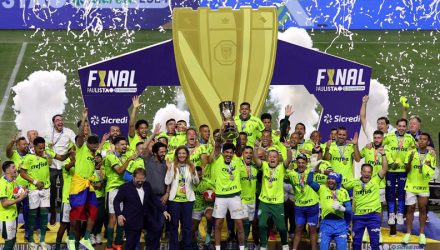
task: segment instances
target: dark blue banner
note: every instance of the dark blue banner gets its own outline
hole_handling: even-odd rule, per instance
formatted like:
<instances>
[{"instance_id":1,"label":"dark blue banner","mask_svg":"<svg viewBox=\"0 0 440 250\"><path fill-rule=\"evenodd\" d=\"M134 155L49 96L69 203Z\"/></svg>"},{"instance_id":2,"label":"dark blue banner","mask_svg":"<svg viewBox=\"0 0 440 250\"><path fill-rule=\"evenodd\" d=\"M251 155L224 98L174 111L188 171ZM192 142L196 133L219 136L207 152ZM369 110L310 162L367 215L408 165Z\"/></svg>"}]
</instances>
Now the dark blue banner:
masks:
<instances>
[{"instance_id":1,"label":"dark blue banner","mask_svg":"<svg viewBox=\"0 0 440 250\"><path fill-rule=\"evenodd\" d=\"M438 29L440 25L439 15L440 11L438 1L430 0L412 1L398 0L394 1L372 0L317 0L256 0L252 1L244 0L200 0L141 0L0 0L0 29L33 29L37 28L52 29L107 29L111 28L120 29L147 29L156 28L171 21L171 9L178 7L209 7L214 9L224 6L228 6L235 9L241 6L251 6L255 8L259 6L277 6L280 29L285 29L293 26L297 27L323 29Z\"/></svg>"}]
</instances>

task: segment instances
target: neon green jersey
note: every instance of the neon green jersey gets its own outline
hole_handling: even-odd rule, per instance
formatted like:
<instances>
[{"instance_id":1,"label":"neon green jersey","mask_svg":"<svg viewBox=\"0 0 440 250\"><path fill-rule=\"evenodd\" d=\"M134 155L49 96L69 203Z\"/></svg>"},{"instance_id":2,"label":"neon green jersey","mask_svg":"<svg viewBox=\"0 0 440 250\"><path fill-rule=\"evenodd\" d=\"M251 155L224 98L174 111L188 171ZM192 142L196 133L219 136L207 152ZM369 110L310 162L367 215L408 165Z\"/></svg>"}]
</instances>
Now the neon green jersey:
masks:
<instances>
[{"instance_id":1,"label":"neon green jersey","mask_svg":"<svg viewBox=\"0 0 440 250\"><path fill-rule=\"evenodd\" d=\"M71 161L70 158L68 158L63 162L62 167L63 182L62 193L62 202L68 204L69 202L70 188L71 184L71 180L75 172L75 167L71 167L68 172L66 169L66 166L70 164Z\"/></svg>"},{"instance_id":2,"label":"neon green jersey","mask_svg":"<svg viewBox=\"0 0 440 250\"><path fill-rule=\"evenodd\" d=\"M346 182L347 183L343 184L344 188L348 190L353 188L353 198L356 205L354 211L356 215L362 215L371 213L375 212L380 213L381 211L380 194L380 186L381 178L377 175L373 177L368 183L363 183L359 178L355 178Z\"/></svg>"},{"instance_id":3,"label":"neon green jersey","mask_svg":"<svg viewBox=\"0 0 440 250\"><path fill-rule=\"evenodd\" d=\"M253 163L248 166L246 165L242 159L239 167L240 171L240 179L242 191L240 196L242 201L242 204L254 204L256 201L256 187L258 170Z\"/></svg>"},{"instance_id":4,"label":"neon green jersey","mask_svg":"<svg viewBox=\"0 0 440 250\"><path fill-rule=\"evenodd\" d=\"M204 154L208 157L210 156L213 150L213 145L210 143L206 143L208 144L200 144L200 147L202 151L202 155ZM203 178L210 179L211 181L211 165L213 165L209 163L205 165L203 171Z\"/></svg>"},{"instance_id":5,"label":"neon green jersey","mask_svg":"<svg viewBox=\"0 0 440 250\"><path fill-rule=\"evenodd\" d=\"M305 140L305 141L297 146L299 151L304 150L308 152L306 154L308 158L310 158L311 153L314 147L314 143L313 142L309 140Z\"/></svg>"},{"instance_id":6,"label":"neon green jersey","mask_svg":"<svg viewBox=\"0 0 440 250\"><path fill-rule=\"evenodd\" d=\"M184 132L176 132L176 134L168 134L167 132L163 132L156 136L156 138L164 137L167 138L168 141L166 159L171 160L171 162L174 158L174 153L177 148L178 147L187 143L186 140L186 133Z\"/></svg>"},{"instance_id":7,"label":"neon green jersey","mask_svg":"<svg viewBox=\"0 0 440 250\"><path fill-rule=\"evenodd\" d=\"M321 209L321 218L325 218L328 214L334 214L341 218L344 218L344 212L334 210L332 207L333 202L338 201L341 205L345 202L350 201L350 198L348 192L344 188L340 188L336 190L332 190L326 185L320 185L320 189L318 190L320 207Z\"/></svg>"},{"instance_id":8,"label":"neon green jersey","mask_svg":"<svg viewBox=\"0 0 440 250\"><path fill-rule=\"evenodd\" d=\"M177 202L188 202L188 200L186 194L185 189L182 189L181 186L182 185L184 186L185 185L183 181L182 183L182 176L183 175L179 174L179 183L176 187L176 195L172 201Z\"/></svg>"},{"instance_id":9,"label":"neon green jersey","mask_svg":"<svg viewBox=\"0 0 440 250\"><path fill-rule=\"evenodd\" d=\"M209 180L204 178L202 178L198 184L194 186L195 197L195 201L193 207L193 211L201 211L205 210L208 206L212 206L213 208L213 202L208 202L205 200L203 195L205 191L210 190L216 191L215 190L214 184Z\"/></svg>"},{"instance_id":10,"label":"neon green jersey","mask_svg":"<svg viewBox=\"0 0 440 250\"><path fill-rule=\"evenodd\" d=\"M239 168L240 164L239 158L234 156L230 163L226 164L224 160L223 155L221 155L212 163L211 174L211 181L215 183L216 196L240 194L241 190L240 177L240 172Z\"/></svg>"},{"instance_id":11,"label":"neon green jersey","mask_svg":"<svg viewBox=\"0 0 440 250\"><path fill-rule=\"evenodd\" d=\"M115 151L115 154L110 154L106 156L104 162L104 166L106 178L106 192L109 192L113 190L117 189L126 182L123 179L123 174L116 173L115 166L117 166L121 167L126 160L132 155L125 153L120 156L117 156Z\"/></svg>"},{"instance_id":12,"label":"neon green jersey","mask_svg":"<svg viewBox=\"0 0 440 250\"><path fill-rule=\"evenodd\" d=\"M302 173L300 173L295 170L288 170L286 174L289 180L293 187L295 196L295 205L300 207L305 206L311 206L316 204L319 202L319 198L317 193L306 183L307 181L307 177L309 173L309 170L307 170Z\"/></svg>"},{"instance_id":13,"label":"neon green jersey","mask_svg":"<svg viewBox=\"0 0 440 250\"><path fill-rule=\"evenodd\" d=\"M369 148L365 147L360 151L361 158L364 158L364 162L369 164L373 167L373 171L372 176L376 176L378 173L382 168L382 158L387 156L382 156L374 147ZM380 187L381 189L385 188L386 184L386 182L385 178L383 179L382 179L380 183ZM386 155L388 154L389 155L390 154L388 145L384 147L385 153Z\"/></svg>"},{"instance_id":14,"label":"neon green jersey","mask_svg":"<svg viewBox=\"0 0 440 250\"><path fill-rule=\"evenodd\" d=\"M10 158L11 161L13 161L15 166L16 166L17 170L20 170L24 162L25 157L29 154L21 155L17 150L13 150L12 156ZM15 181L16 181L17 184L23 187L27 187L28 183L28 182L19 175L18 175Z\"/></svg>"},{"instance_id":15,"label":"neon green jersey","mask_svg":"<svg viewBox=\"0 0 440 250\"><path fill-rule=\"evenodd\" d=\"M353 144L337 145L336 142L332 142L329 148L330 157L329 161L334 171L342 175L343 179L343 184L354 177L353 168L353 162L354 146Z\"/></svg>"},{"instance_id":16,"label":"neon green jersey","mask_svg":"<svg viewBox=\"0 0 440 250\"><path fill-rule=\"evenodd\" d=\"M405 185L405 190L414 193L430 193L429 187L429 183L431 179L435 172L434 167L435 169L436 163L436 157L432 155L433 154L428 151L423 152L418 149L414 149L408 153L405 162L405 166L409 161L409 159L412 152L414 152L413 158L411 162L411 168L408 173ZM430 162L431 167L425 163Z\"/></svg>"},{"instance_id":17,"label":"neon green jersey","mask_svg":"<svg viewBox=\"0 0 440 250\"><path fill-rule=\"evenodd\" d=\"M50 152L46 152L46 156L42 157L41 157L31 154L26 157L22 166L23 167L21 168L26 170L28 175L34 180L40 181L44 183L44 188L49 188L50 186L50 176L48 160L47 156L52 157L52 158L56 156L54 154ZM36 190L37 188L36 186L31 183L29 183L29 190Z\"/></svg>"},{"instance_id":18,"label":"neon green jersey","mask_svg":"<svg viewBox=\"0 0 440 250\"><path fill-rule=\"evenodd\" d=\"M13 191L16 186L16 182L7 180L5 176L0 177L0 199L14 200ZM0 206L0 221L4 222L9 221L15 221L18 215L16 204L14 204L7 207L6 208L1 205Z\"/></svg>"},{"instance_id":19,"label":"neon green jersey","mask_svg":"<svg viewBox=\"0 0 440 250\"><path fill-rule=\"evenodd\" d=\"M139 168L145 168L144 161L142 158L139 157L135 159L130 162L129 165L126 170L132 174L134 171L135 170Z\"/></svg>"},{"instance_id":20,"label":"neon green jersey","mask_svg":"<svg viewBox=\"0 0 440 250\"><path fill-rule=\"evenodd\" d=\"M284 187L283 185L286 173L286 171L283 163L278 164L275 168L271 168L266 161L262 161L261 172L262 170L262 185L259 200L266 203L273 204L279 204L284 203Z\"/></svg>"},{"instance_id":21,"label":"neon green jersey","mask_svg":"<svg viewBox=\"0 0 440 250\"><path fill-rule=\"evenodd\" d=\"M323 162L322 160L319 166L319 169L321 173L315 172L314 177L314 181L320 184L326 184L328 175L323 174L325 170L326 170L331 167L330 163L327 161L323 160Z\"/></svg>"},{"instance_id":22,"label":"neon green jersey","mask_svg":"<svg viewBox=\"0 0 440 250\"><path fill-rule=\"evenodd\" d=\"M141 142L145 142L146 139L142 139L137 133L136 131L134 137L132 137L128 136L129 148L134 151L136 150L136 147L137 143Z\"/></svg>"},{"instance_id":23,"label":"neon green jersey","mask_svg":"<svg viewBox=\"0 0 440 250\"><path fill-rule=\"evenodd\" d=\"M387 156L387 161L390 166L394 163L398 165L396 169L391 168L387 171L392 172L406 172L404 162L409 151L411 151L415 146L415 141L411 134L406 134L406 132L403 136L399 136L395 133L388 133L384 138L383 145L388 145L390 152Z\"/></svg>"},{"instance_id":24,"label":"neon green jersey","mask_svg":"<svg viewBox=\"0 0 440 250\"><path fill-rule=\"evenodd\" d=\"M260 131L264 130L264 125L260 119L252 115L250 115L249 119L245 121L242 121L238 115L234 117L234 119L237 129L238 132L246 132L248 141L247 142L247 146L249 146L253 147L254 145L255 140L260 136Z\"/></svg>"},{"instance_id":25,"label":"neon green jersey","mask_svg":"<svg viewBox=\"0 0 440 250\"><path fill-rule=\"evenodd\" d=\"M95 182L103 182L101 183L105 184L105 178L106 180L105 171L104 167L101 167L101 168L97 170L95 168L95 174L94 172L95 177L95 179L94 177ZM105 197L105 185L98 189L95 188L95 193L97 198L100 198Z\"/></svg>"},{"instance_id":26,"label":"neon green jersey","mask_svg":"<svg viewBox=\"0 0 440 250\"><path fill-rule=\"evenodd\" d=\"M101 152L100 152L103 157L104 157L108 154L114 151L114 145L108 140L106 141L105 141L101 149Z\"/></svg>"},{"instance_id":27,"label":"neon green jersey","mask_svg":"<svg viewBox=\"0 0 440 250\"><path fill-rule=\"evenodd\" d=\"M95 157L87 146L85 142L81 147L76 147L76 155L75 170L75 174L76 174L86 179L89 178L94 175L95 163Z\"/></svg>"},{"instance_id":28,"label":"neon green jersey","mask_svg":"<svg viewBox=\"0 0 440 250\"><path fill-rule=\"evenodd\" d=\"M193 148L188 148L190 152L190 159L196 167L199 166L200 168L201 164L201 157L204 152L205 149L199 145L198 145Z\"/></svg>"}]
</instances>

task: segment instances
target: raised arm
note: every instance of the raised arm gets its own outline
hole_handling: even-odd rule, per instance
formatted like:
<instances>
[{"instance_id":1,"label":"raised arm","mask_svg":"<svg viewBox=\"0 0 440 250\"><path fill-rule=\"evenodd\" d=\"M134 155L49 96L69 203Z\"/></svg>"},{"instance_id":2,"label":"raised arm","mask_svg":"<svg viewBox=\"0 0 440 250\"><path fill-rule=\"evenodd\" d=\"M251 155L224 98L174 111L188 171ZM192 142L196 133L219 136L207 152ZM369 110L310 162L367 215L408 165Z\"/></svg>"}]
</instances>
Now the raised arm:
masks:
<instances>
[{"instance_id":1,"label":"raised arm","mask_svg":"<svg viewBox=\"0 0 440 250\"><path fill-rule=\"evenodd\" d=\"M159 123L157 123L154 128L153 132L147 139L143 144L143 149L141 155L144 157L148 156L148 155L150 152L150 150L148 146L154 139L159 133L161 128L161 124Z\"/></svg>"},{"instance_id":2,"label":"raised arm","mask_svg":"<svg viewBox=\"0 0 440 250\"><path fill-rule=\"evenodd\" d=\"M367 127L366 109L369 98L368 95L364 95L362 99L362 102L360 110L360 119L362 128L365 134L368 134Z\"/></svg>"},{"instance_id":3,"label":"raised arm","mask_svg":"<svg viewBox=\"0 0 440 250\"><path fill-rule=\"evenodd\" d=\"M358 145L358 136L359 138L357 131L354 136L351 140L350 143L353 144L354 148L353 157L356 162L359 162L361 159L361 157Z\"/></svg>"},{"instance_id":4,"label":"raised arm","mask_svg":"<svg viewBox=\"0 0 440 250\"><path fill-rule=\"evenodd\" d=\"M85 140L84 135L84 125L86 118L87 120L88 113L88 109L86 108L83 109L82 115L81 124L79 128L79 132L77 137L76 140L76 144L79 148L80 147L84 144Z\"/></svg>"},{"instance_id":5,"label":"raised arm","mask_svg":"<svg viewBox=\"0 0 440 250\"><path fill-rule=\"evenodd\" d=\"M290 143L287 139L287 141L284 141L283 144L286 148L287 150L287 156L283 163L285 168L288 168L291 162L293 157L292 152L292 150L290 150Z\"/></svg>"},{"instance_id":6,"label":"raised arm","mask_svg":"<svg viewBox=\"0 0 440 250\"><path fill-rule=\"evenodd\" d=\"M292 105L287 105L285 108L285 115L283 123L280 126L280 142L282 142L287 141L284 139L288 136L288 132L286 131L288 126L289 117L294 113L294 110Z\"/></svg>"},{"instance_id":7,"label":"raised arm","mask_svg":"<svg viewBox=\"0 0 440 250\"><path fill-rule=\"evenodd\" d=\"M386 174L388 170L388 165L387 158L386 156L384 147L380 147L378 150L378 151L381 155L382 159L382 168L379 172L378 174L380 178L385 178Z\"/></svg>"},{"instance_id":8,"label":"raised arm","mask_svg":"<svg viewBox=\"0 0 440 250\"><path fill-rule=\"evenodd\" d=\"M11 158L13 154L13 152L14 144L15 144L17 139L19 135L18 131L11 140L6 147L6 154L7 158Z\"/></svg>"},{"instance_id":9,"label":"raised arm","mask_svg":"<svg viewBox=\"0 0 440 250\"><path fill-rule=\"evenodd\" d=\"M412 161L415 153L415 151L412 151L410 154L409 159L408 157L408 161L406 165L406 171L408 174L411 170Z\"/></svg>"},{"instance_id":10,"label":"raised arm","mask_svg":"<svg viewBox=\"0 0 440 250\"><path fill-rule=\"evenodd\" d=\"M334 141L330 140L328 142L327 140L325 152L323 158L323 160L329 161L331 158L330 149L331 143Z\"/></svg>"},{"instance_id":11,"label":"raised arm","mask_svg":"<svg viewBox=\"0 0 440 250\"><path fill-rule=\"evenodd\" d=\"M262 166L262 162L258 155L258 150L260 147L260 142L257 140L256 139L254 143L253 156L253 160L257 168L260 168Z\"/></svg>"},{"instance_id":12,"label":"raised arm","mask_svg":"<svg viewBox=\"0 0 440 250\"><path fill-rule=\"evenodd\" d=\"M135 153L129 157L120 167L120 165L116 165L112 168L119 174L120 174L124 173L127 168L128 167L130 162L138 157L139 156Z\"/></svg>"},{"instance_id":13,"label":"raised arm","mask_svg":"<svg viewBox=\"0 0 440 250\"><path fill-rule=\"evenodd\" d=\"M140 96L134 96L132 99L132 106L133 106L132 110L130 114L129 123L129 134L128 132L129 137L133 138L135 135L135 118L137 110L141 104L140 103L139 98L140 100Z\"/></svg>"}]
</instances>

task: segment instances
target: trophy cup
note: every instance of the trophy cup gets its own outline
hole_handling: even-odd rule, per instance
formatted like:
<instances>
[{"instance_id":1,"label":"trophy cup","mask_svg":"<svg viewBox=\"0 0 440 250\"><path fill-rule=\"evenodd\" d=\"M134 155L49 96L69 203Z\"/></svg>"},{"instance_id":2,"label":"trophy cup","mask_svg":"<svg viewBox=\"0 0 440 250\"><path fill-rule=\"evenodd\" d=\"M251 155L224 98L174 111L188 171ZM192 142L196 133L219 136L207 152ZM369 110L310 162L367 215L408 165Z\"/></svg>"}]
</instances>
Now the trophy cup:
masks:
<instances>
[{"instance_id":1,"label":"trophy cup","mask_svg":"<svg viewBox=\"0 0 440 250\"><path fill-rule=\"evenodd\" d=\"M224 101L219 104L220 112L223 122L228 122L225 126L223 130L221 135L223 139L228 140L232 140L237 139L239 135L236 127L233 121L234 120L235 110L235 103L231 101Z\"/></svg>"}]
</instances>

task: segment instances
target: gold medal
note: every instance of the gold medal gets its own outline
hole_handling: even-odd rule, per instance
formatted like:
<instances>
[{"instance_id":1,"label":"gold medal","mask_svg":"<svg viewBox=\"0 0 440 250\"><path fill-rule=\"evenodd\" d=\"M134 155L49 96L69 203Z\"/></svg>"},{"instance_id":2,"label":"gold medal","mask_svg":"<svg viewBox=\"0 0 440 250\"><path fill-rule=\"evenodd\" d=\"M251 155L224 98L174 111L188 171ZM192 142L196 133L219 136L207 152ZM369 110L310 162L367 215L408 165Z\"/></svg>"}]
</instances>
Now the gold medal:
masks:
<instances>
[{"instance_id":1,"label":"gold medal","mask_svg":"<svg viewBox=\"0 0 440 250\"><path fill-rule=\"evenodd\" d=\"M344 165L346 165L348 161L344 159L343 161L342 161Z\"/></svg>"},{"instance_id":2,"label":"gold medal","mask_svg":"<svg viewBox=\"0 0 440 250\"><path fill-rule=\"evenodd\" d=\"M272 188L273 185L271 181L269 181L269 188Z\"/></svg>"},{"instance_id":3,"label":"gold medal","mask_svg":"<svg viewBox=\"0 0 440 250\"><path fill-rule=\"evenodd\" d=\"M234 175L230 175L230 179L229 177L230 180L234 180Z\"/></svg>"}]
</instances>

